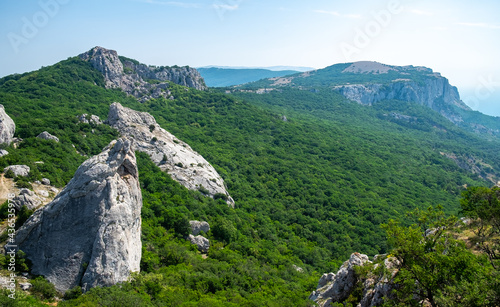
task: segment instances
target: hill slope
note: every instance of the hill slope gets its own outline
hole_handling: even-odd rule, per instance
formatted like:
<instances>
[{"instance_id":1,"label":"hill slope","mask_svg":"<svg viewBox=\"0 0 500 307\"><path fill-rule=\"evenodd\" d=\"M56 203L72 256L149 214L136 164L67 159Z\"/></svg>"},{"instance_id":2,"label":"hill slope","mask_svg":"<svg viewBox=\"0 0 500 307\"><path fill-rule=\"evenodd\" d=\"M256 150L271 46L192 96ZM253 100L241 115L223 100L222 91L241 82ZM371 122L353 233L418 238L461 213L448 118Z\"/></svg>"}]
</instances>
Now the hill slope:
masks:
<instances>
[{"instance_id":1,"label":"hill slope","mask_svg":"<svg viewBox=\"0 0 500 307\"><path fill-rule=\"evenodd\" d=\"M124 302L134 301L139 305L179 305L184 302L217 303L230 305L308 305L307 296L315 289L319 272L333 271L354 251L372 255L388 251L380 224L391 218L402 218L407 211L440 203L449 213L458 211L459 195L465 185L489 185L485 178L498 179L500 172L499 142L489 142L463 130L429 109L415 104L387 101L370 108L350 102L341 95L330 90L306 91L292 88L263 95L244 93L231 96L212 90L202 91L165 81L164 85L170 96L145 99L142 104L134 97L117 88L106 88L105 76L87 61L74 57L38 71L0 79L0 100L17 125L16 136L24 139L18 148L8 147L9 155L0 158L0 166L27 164L33 168L28 180L47 177L63 187L85 157L96 154L118 134L108 126L79 123L78 116L84 113L97 115L104 119L112 102L118 102L129 108L150 113L162 127L187 143L209 161L223 178L237 206L232 209L223 201L203 197L200 192L186 190L157 168L146 156L138 154L139 173L144 203L142 273L132 283L107 289L96 289L76 300L63 303L68 307L89 300ZM212 243L209 253L203 257L183 238L187 233L187 220L207 220L213 228L207 235ZM58 144L34 138L40 131L47 130L61 139ZM457 162L474 159L478 174L461 166Z\"/></svg>"}]
</instances>

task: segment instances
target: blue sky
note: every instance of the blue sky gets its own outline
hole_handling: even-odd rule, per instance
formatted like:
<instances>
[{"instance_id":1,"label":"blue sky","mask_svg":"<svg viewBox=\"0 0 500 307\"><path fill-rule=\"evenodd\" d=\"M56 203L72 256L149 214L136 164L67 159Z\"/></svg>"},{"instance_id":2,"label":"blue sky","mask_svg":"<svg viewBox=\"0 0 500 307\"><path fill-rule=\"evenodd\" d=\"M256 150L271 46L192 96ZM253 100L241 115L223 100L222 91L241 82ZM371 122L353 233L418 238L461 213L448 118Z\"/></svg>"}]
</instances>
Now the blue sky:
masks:
<instances>
[{"instance_id":1,"label":"blue sky","mask_svg":"<svg viewBox=\"0 0 500 307\"><path fill-rule=\"evenodd\" d=\"M157 0L48 0L33 1L2 0L0 4L0 76L39 69L88 50L97 45L116 50L122 55L153 65L189 65L195 67L211 65L232 66L269 66L284 65L322 68L333 64L363 60L371 60L394 65L427 66L442 74L458 87L464 101L474 108L491 115L500 116L500 1L486 0L382 0L309 0L197 0L179 1Z\"/></svg>"}]
</instances>

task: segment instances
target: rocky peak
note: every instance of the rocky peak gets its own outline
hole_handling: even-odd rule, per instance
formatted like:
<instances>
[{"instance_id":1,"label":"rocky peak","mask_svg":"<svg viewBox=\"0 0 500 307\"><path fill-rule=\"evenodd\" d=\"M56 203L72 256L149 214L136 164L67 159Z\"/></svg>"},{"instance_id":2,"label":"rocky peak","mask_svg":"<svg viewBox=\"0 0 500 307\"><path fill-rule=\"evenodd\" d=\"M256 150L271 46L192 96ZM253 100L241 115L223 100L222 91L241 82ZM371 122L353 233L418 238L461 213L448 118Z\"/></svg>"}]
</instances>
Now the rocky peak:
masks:
<instances>
[{"instance_id":1,"label":"rocky peak","mask_svg":"<svg viewBox=\"0 0 500 307\"><path fill-rule=\"evenodd\" d=\"M9 117L6 113L3 105L0 105L0 144L4 144L4 143L8 145L12 142L15 131L15 124L11 117Z\"/></svg>"},{"instance_id":2,"label":"rocky peak","mask_svg":"<svg viewBox=\"0 0 500 307\"><path fill-rule=\"evenodd\" d=\"M134 139L134 149L148 154L153 162L163 170L170 174L172 178L189 189L194 190L198 190L210 197L224 199L230 206L234 206L234 202L227 191L224 185L224 181L210 163L205 160L202 156L193 150L190 146L159 126L153 116L145 112L140 112L124 107L118 103L113 103L110 107L107 123L118 130L122 136Z\"/></svg>"},{"instance_id":3,"label":"rocky peak","mask_svg":"<svg viewBox=\"0 0 500 307\"><path fill-rule=\"evenodd\" d=\"M107 146L102 153L87 160L78 169L73 178L66 187L51 203L34 213L18 231L16 235L16 243L20 250L24 251L32 264L32 274L42 275L55 285L57 290L63 293L76 286L82 286L84 292L95 286L109 286L127 280L132 272L139 271L141 255L141 218L142 198L138 178L138 172L132 142L126 139L120 139Z\"/></svg>"},{"instance_id":4,"label":"rocky peak","mask_svg":"<svg viewBox=\"0 0 500 307\"><path fill-rule=\"evenodd\" d=\"M118 52L100 47L96 47L91 50L80 55L81 59L89 62L92 66L103 74L106 88L119 88L128 94L138 98L141 102L161 97L169 99L173 99L171 93L168 89L170 82L204 91L207 88L203 79L196 69L188 67L158 67L145 65L133 60L118 56Z\"/></svg>"}]
</instances>

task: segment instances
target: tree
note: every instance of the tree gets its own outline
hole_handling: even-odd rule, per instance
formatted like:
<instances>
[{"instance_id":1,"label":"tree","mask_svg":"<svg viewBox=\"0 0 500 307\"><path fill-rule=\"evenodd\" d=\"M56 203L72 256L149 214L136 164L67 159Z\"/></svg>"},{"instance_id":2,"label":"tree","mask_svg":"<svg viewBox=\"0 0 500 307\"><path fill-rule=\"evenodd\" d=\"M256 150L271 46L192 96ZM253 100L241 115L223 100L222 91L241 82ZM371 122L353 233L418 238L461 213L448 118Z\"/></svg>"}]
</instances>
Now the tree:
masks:
<instances>
[{"instance_id":1,"label":"tree","mask_svg":"<svg viewBox=\"0 0 500 307\"><path fill-rule=\"evenodd\" d=\"M408 227L401 226L398 222L391 220L383 227L386 231L389 244L393 246L392 254L400 261L401 267L394 279L395 288L393 303L412 306L426 302L433 306L475 306L480 300L480 305L486 305L492 294L486 289L477 289L479 280L483 281L488 279L487 269L492 267L481 257L477 257L468 250L463 242L455 239L452 231L457 220L454 216L446 217L440 206L436 208L431 207L426 210L415 210L409 214L417 219L415 223Z\"/></svg>"},{"instance_id":2,"label":"tree","mask_svg":"<svg viewBox=\"0 0 500 307\"><path fill-rule=\"evenodd\" d=\"M498 269L500 265L500 241L499 237L500 233L500 187L495 187L491 189L484 187L471 187L462 193L461 208L464 215L472 219L471 228L477 236L471 240L479 245L481 250L487 254L493 266Z\"/></svg>"}]
</instances>

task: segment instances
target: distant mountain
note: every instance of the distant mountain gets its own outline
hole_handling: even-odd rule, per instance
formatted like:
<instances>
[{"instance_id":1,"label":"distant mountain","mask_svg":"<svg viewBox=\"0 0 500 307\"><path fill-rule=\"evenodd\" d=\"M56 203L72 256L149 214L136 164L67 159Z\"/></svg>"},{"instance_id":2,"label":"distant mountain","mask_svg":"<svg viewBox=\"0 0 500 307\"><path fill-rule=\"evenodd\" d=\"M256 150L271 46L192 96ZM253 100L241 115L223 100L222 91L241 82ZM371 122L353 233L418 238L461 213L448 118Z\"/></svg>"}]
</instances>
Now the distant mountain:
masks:
<instances>
[{"instance_id":1,"label":"distant mountain","mask_svg":"<svg viewBox=\"0 0 500 307\"><path fill-rule=\"evenodd\" d=\"M408 102L414 102L429 107L457 125L486 136L493 136L500 137L500 118L488 116L476 111L472 111L461 99L457 88L451 85L447 79L429 68L410 66L394 66L365 61L352 63L338 64L321 69L289 76L271 78L242 86L246 89L256 89L262 92L262 88L272 89L286 87L313 90L325 89L332 90L339 93L346 98L364 105L370 106L385 100L398 100Z\"/></svg>"},{"instance_id":2,"label":"distant mountain","mask_svg":"<svg viewBox=\"0 0 500 307\"><path fill-rule=\"evenodd\" d=\"M288 70L274 71L266 69L254 69L246 68L242 69L234 68L221 68L213 67L211 68L199 68L197 69L209 87L223 87L243 84L267 78L281 77L298 73L300 71L292 70Z\"/></svg>"}]
</instances>

